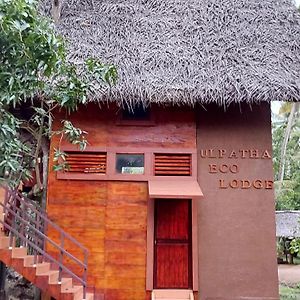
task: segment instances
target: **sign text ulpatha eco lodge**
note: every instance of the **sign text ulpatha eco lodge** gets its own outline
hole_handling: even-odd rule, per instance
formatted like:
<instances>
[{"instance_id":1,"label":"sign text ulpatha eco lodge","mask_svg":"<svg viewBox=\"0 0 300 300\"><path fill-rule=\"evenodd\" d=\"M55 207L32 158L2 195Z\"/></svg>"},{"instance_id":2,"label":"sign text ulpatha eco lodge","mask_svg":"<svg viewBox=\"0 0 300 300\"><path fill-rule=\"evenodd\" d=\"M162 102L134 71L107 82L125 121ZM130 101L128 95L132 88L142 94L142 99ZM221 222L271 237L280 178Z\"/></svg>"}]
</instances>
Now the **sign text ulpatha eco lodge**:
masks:
<instances>
[{"instance_id":1,"label":"sign text ulpatha eco lodge","mask_svg":"<svg viewBox=\"0 0 300 300\"><path fill-rule=\"evenodd\" d=\"M235 174L239 175L240 167L236 160L239 159L271 159L271 156L268 150L248 149L240 149L236 150L234 149L229 151L224 149L200 149L200 157L214 159L218 160L218 162L211 163L208 166L208 172L211 174ZM258 179L250 180L246 178L237 178L233 179L218 179L218 187L222 189L226 189L230 188L235 189L248 189L252 188L259 189L273 189L273 180L260 178ZM226 163L219 162L221 159L232 160L232 162Z\"/></svg>"}]
</instances>

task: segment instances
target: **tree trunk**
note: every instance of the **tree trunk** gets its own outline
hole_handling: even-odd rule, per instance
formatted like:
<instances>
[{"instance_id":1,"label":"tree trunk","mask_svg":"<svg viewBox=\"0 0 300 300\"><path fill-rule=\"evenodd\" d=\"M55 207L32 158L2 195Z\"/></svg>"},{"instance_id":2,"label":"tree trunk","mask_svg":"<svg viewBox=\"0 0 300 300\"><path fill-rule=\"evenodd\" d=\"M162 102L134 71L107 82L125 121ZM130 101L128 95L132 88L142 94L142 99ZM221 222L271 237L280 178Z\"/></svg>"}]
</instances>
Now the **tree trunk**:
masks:
<instances>
[{"instance_id":1,"label":"tree trunk","mask_svg":"<svg viewBox=\"0 0 300 300\"><path fill-rule=\"evenodd\" d=\"M45 210L46 210L46 205L47 187L48 173L48 169L49 151L49 141L45 138L43 138L41 142L42 156L43 154L42 161L42 180L43 190L41 203L41 207Z\"/></svg>"},{"instance_id":2,"label":"tree trunk","mask_svg":"<svg viewBox=\"0 0 300 300\"><path fill-rule=\"evenodd\" d=\"M284 135L284 139L281 148L280 158L279 173L279 190L281 190L281 188L284 178L286 162L286 154L288 142L289 141L291 132L295 117L299 108L299 103L293 103L291 109L291 111L289 115L286 129Z\"/></svg>"}]
</instances>

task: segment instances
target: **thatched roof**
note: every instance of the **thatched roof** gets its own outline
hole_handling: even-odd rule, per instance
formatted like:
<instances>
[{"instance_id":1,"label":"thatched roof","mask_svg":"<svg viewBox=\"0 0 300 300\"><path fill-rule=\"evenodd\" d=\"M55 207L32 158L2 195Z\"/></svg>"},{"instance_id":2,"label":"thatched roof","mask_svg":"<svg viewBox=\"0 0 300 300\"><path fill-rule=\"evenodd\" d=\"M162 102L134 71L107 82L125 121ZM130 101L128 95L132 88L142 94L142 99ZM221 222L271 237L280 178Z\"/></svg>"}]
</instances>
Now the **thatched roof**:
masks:
<instances>
[{"instance_id":1,"label":"thatched roof","mask_svg":"<svg viewBox=\"0 0 300 300\"><path fill-rule=\"evenodd\" d=\"M276 211L276 236L279 237L300 237L300 211Z\"/></svg>"},{"instance_id":2,"label":"thatched roof","mask_svg":"<svg viewBox=\"0 0 300 300\"><path fill-rule=\"evenodd\" d=\"M103 61L116 64L119 74L119 81L108 96L109 100L117 100L169 103L177 104L186 103L190 104L216 102L221 105L227 105L233 102L254 102L278 100L289 101L296 101L300 99L300 15L290 0L116 0L65 0L58 29L70 42L70 54L69 59L79 64L88 56L97 57ZM103 100L103 96L100 92L92 98Z\"/></svg>"}]
</instances>

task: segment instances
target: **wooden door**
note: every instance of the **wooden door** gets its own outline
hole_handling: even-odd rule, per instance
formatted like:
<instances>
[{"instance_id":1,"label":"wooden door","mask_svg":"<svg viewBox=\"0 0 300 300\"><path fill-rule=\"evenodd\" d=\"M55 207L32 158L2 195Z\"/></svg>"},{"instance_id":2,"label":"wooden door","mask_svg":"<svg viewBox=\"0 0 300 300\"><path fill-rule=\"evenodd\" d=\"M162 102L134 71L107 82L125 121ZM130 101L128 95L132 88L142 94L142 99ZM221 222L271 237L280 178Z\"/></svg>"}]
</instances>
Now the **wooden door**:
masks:
<instances>
[{"instance_id":1,"label":"wooden door","mask_svg":"<svg viewBox=\"0 0 300 300\"><path fill-rule=\"evenodd\" d=\"M192 287L192 269L191 265L192 260L191 253L191 200L185 199L155 199L155 229L154 254L155 258L154 267L154 288L159 289L179 288L186 289Z\"/></svg>"}]
</instances>

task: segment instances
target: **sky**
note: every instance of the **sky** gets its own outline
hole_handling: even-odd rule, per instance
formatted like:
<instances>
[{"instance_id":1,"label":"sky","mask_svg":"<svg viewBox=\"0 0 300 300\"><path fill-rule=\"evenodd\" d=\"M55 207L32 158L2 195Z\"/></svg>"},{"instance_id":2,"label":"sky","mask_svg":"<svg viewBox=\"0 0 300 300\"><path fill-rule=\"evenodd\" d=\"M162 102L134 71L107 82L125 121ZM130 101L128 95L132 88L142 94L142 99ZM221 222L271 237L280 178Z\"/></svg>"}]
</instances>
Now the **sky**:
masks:
<instances>
[{"instance_id":1,"label":"sky","mask_svg":"<svg viewBox=\"0 0 300 300\"><path fill-rule=\"evenodd\" d=\"M282 102L280 101L273 101L272 103L271 101L271 106L272 112L278 114L279 112L280 107ZM300 0L299 1L300 3Z\"/></svg>"},{"instance_id":2,"label":"sky","mask_svg":"<svg viewBox=\"0 0 300 300\"><path fill-rule=\"evenodd\" d=\"M300 4L300 0L294 0L296 4L297 8Z\"/></svg>"}]
</instances>

